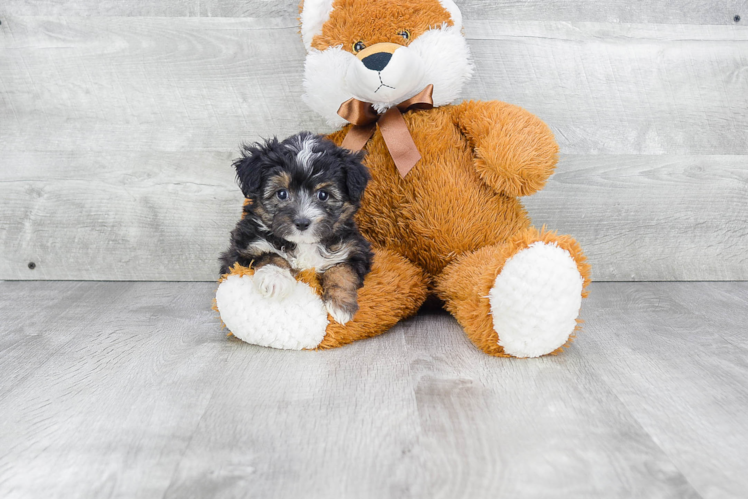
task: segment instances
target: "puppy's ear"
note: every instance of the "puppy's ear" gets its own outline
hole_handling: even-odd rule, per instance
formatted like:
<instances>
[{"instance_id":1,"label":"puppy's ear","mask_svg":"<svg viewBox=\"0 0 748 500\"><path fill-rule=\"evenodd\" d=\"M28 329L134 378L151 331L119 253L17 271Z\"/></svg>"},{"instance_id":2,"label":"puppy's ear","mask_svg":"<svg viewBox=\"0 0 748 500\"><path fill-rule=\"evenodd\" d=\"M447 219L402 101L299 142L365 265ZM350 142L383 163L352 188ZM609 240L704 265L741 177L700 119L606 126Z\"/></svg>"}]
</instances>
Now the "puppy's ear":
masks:
<instances>
[{"instance_id":1,"label":"puppy's ear","mask_svg":"<svg viewBox=\"0 0 748 500\"><path fill-rule=\"evenodd\" d=\"M273 138L263 144L259 143L248 145L243 145L242 150L242 157L234 161L233 165L236 171L236 179L245 198L257 197L262 187L266 172L274 165L275 151L279 146L277 139Z\"/></svg>"},{"instance_id":2,"label":"puppy's ear","mask_svg":"<svg viewBox=\"0 0 748 500\"><path fill-rule=\"evenodd\" d=\"M368 182L371 178L369 171L363 164L364 152L360 151L354 153L341 148L342 152L342 156L346 178L346 187L350 198L356 202L360 201Z\"/></svg>"},{"instance_id":3,"label":"puppy's ear","mask_svg":"<svg viewBox=\"0 0 748 500\"><path fill-rule=\"evenodd\" d=\"M236 170L237 181L245 198L251 198L258 193L261 187L262 179L261 170L257 166L254 156L248 155L234 161L233 165Z\"/></svg>"}]
</instances>

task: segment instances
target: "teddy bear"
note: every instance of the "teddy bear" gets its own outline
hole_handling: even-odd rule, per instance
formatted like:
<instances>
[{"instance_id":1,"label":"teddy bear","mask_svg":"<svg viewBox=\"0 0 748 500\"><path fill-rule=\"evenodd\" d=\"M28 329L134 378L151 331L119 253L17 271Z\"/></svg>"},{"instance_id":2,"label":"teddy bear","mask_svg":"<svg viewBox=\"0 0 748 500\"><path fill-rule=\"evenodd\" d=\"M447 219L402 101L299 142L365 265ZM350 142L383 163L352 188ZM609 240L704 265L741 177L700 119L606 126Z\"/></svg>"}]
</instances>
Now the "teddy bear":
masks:
<instances>
[{"instance_id":1,"label":"teddy bear","mask_svg":"<svg viewBox=\"0 0 748 500\"><path fill-rule=\"evenodd\" d=\"M399 321L416 313L429 296L437 297L476 347L491 356L527 358L559 353L575 336L581 304L590 282L590 268L579 244L572 237L533 227L520 199L542 189L558 161L558 147L546 123L520 107L497 101L457 101L474 68L463 31L461 12L452 0L304 0L300 6L301 37L307 51L304 72L304 101L338 130L327 137L347 149L365 151L364 162L371 174L356 220L363 235L371 242L375 253L372 269L359 292L359 312L343 325L328 315L320 297L319 276L312 272L297 276L296 290L281 300L264 298L253 283L253 270L236 265L220 278L215 304L223 323L236 336L249 343L285 349L325 349L384 333Z\"/></svg>"}]
</instances>

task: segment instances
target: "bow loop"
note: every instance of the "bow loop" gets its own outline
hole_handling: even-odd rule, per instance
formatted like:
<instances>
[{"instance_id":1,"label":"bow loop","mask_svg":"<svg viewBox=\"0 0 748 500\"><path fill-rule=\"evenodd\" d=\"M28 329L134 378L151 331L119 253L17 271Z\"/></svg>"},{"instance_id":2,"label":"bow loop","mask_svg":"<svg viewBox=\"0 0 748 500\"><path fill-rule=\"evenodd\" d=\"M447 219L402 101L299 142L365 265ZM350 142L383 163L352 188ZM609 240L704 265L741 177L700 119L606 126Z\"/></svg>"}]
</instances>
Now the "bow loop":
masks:
<instances>
[{"instance_id":1,"label":"bow loop","mask_svg":"<svg viewBox=\"0 0 748 500\"><path fill-rule=\"evenodd\" d=\"M366 102L351 98L342 104L338 110L338 114L349 122L356 126L365 126L375 123L379 118L378 114L371 103Z\"/></svg>"},{"instance_id":2,"label":"bow loop","mask_svg":"<svg viewBox=\"0 0 748 500\"><path fill-rule=\"evenodd\" d=\"M380 116L376 112L372 104L352 98L341 104L338 114L352 124L342 143L342 147L355 151L360 151L364 147L375 131L378 124L384 140L396 166L403 178L421 158L402 114L412 109L433 109L433 85L429 84L418 94L390 109Z\"/></svg>"},{"instance_id":3,"label":"bow loop","mask_svg":"<svg viewBox=\"0 0 748 500\"><path fill-rule=\"evenodd\" d=\"M428 84L421 92L407 100L397 105L398 109L403 113L404 113L412 109L433 109L433 100L432 96L433 92L433 84Z\"/></svg>"}]
</instances>

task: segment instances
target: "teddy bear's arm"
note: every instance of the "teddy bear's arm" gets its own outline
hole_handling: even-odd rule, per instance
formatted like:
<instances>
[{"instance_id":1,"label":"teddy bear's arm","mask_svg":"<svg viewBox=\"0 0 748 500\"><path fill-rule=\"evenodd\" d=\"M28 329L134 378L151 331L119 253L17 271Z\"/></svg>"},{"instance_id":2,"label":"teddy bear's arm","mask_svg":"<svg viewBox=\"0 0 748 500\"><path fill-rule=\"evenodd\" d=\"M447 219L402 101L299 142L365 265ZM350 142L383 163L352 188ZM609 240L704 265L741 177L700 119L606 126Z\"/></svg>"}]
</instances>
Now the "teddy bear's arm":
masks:
<instances>
[{"instance_id":1,"label":"teddy bear's arm","mask_svg":"<svg viewBox=\"0 0 748 500\"><path fill-rule=\"evenodd\" d=\"M454 107L454 120L473 146L476 169L483 180L496 191L511 196L527 196L543 188L548 177L553 173L558 157L558 146L550 129L543 121L520 107L496 101L466 101Z\"/></svg>"}]
</instances>

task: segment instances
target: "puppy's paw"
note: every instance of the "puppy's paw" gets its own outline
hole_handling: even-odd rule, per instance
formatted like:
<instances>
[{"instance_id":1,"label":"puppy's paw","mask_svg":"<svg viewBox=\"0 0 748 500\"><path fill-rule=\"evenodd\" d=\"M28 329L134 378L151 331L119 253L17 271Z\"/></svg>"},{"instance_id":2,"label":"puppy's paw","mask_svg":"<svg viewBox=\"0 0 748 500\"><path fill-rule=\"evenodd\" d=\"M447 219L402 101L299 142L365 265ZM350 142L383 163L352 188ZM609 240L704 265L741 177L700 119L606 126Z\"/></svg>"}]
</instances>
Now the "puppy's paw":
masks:
<instances>
[{"instance_id":1,"label":"puppy's paw","mask_svg":"<svg viewBox=\"0 0 748 500\"><path fill-rule=\"evenodd\" d=\"M265 265L256 271L254 275L254 282L258 290L264 297L280 299L289 295L293 289L296 282L289 270L273 265Z\"/></svg>"},{"instance_id":2,"label":"puppy's paw","mask_svg":"<svg viewBox=\"0 0 748 500\"><path fill-rule=\"evenodd\" d=\"M358 305L355 303L342 304L333 300L329 300L325 302L325 306L328 312L337 323L343 325L350 321L358 310Z\"/></svg>"}]
</instances>

